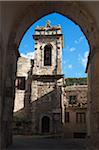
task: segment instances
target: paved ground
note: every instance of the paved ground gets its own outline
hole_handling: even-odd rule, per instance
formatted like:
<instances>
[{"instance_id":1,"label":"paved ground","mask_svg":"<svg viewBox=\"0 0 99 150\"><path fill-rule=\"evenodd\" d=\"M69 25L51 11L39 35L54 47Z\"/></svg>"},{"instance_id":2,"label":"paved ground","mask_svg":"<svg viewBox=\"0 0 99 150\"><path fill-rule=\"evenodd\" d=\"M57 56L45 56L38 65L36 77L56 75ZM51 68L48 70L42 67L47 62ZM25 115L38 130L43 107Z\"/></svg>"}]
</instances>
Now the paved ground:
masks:
<instances>
[{"instance_id":1,"label":"paved ground","mask_svg":"<svg viewBox=\"0 0 99 150\"><path fill-rule=\"evenodd\" d=\"M35 136L37 137L29 136L15 136L13 141L13 145L8 148L8 150L86 150L87 144L86 139L68 139L56 138L42 137L44 138L39 137Z\"/></svg>"}]
</instances>

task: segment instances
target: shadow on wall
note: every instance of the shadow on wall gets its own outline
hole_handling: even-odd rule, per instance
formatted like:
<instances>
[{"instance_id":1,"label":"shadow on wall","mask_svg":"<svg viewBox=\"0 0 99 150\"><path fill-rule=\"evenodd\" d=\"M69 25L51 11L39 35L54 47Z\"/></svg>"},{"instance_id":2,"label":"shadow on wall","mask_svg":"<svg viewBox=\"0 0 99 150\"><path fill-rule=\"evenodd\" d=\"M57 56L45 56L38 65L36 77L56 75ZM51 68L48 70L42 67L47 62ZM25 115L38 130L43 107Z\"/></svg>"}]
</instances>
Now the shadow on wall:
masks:
<instances>
[{"instance_id":1,"label":"shadow on wall","mask_svg":"<svg viewBox=\"0 0 99 150\"><path fill-rule=\"evenodd\" d=\"M25 102L25 107L21 109L14 113L14 123L13 121L14 127L14 134L33 134L31 133L40 134L44 134L44 132L43 132L45 129L42 129L42 121L43 117L48 117L50 121L49 121L50 123L49 132L46 133L51 134L62 132L61 131L61 125L62 127L61 118L61 103L59 98L57 101L57 89L56 89L52 91L39 98L38 99L31 103L30 100L25 98L25 101L27 101L27 106ZM57 109L60 111L56 112L55 112L53 111ZM46 128L46 124L45 127Z\"/></svg>"},{"instance_id":2,"label":"shadow on wall","mask_svg":"<svg viewBox=\"0 0 99 150\"><path fill-rule=\"evenodd\" d=\"M61 115L62 110L61 103L61 87L57 87L55 86L52 91L51 91L44 95L38 98L33 102L31 102L31 92L32 74L32 66L30 70L28 73L28 77L26 81L27 89L26 91L25 89L24 100L24 108L21 109L16 112L14 112L13 123L13 133L16 134L24 134L28 135L35 134L46 134L46 130L47 132L47 134L51 134L62 133L62 122ZM49 125L48 124L47 120L45 120L45 125L42 118L47 117L49 118ZM47 126L49 126L49 129L50 130L47 130ZM40 79L41 81L43 80L41 79ZM55 111L56 110L58 111Z\"/></svg>"}]
</instances>

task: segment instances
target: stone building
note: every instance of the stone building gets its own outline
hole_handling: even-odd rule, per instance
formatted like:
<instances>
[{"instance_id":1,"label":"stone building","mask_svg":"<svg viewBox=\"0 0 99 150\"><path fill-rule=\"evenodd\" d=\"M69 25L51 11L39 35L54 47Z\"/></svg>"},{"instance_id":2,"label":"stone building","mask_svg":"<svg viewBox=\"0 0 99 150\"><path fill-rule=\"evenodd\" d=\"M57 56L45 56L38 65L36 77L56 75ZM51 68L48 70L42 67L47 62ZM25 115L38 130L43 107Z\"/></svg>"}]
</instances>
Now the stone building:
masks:
<instances>
[{"instance_id":1,"label":"stone building","mask_svg":"<svg viewBox=\"0 0 99 150\"><path fill-rule=\"evenodd\" d=\"M75 132L76 135L76 131L77 130L73 131L73 126L74 126L73 122L69 122L69 113L72 121L74 118L74 114L75 112L84 114L86 112L86 108L84 104L86 103L87 99L86 94L87 90L86 86L70 86L63 87L64 83L64 77L62 73L61 67L63 42L63 36L60 25L52 27L49 21L48 20L45 27L36 27L34 36L33 37L35 41L35 55L34 60L30 60L22 57L19 58L16 85L16 96L15 101L14 116L19 116L25 120L29 122L31 122L29 128L31 133L40 134L62 134L64 129L66 132L65 131L67 137L72 137ZM84 125L80 127L82 134L87 132L86 131L86 125ZM68 100L71 95L71 104L69 100ZM84 121L86 120L86 116L84 116ZM67 130L68 132L70 134L67 134ZM29 130L25 131L29 132Z\"/></svg>"},{"instance_id":2,"label":"stone building","mask_svg":"<svg viewBox=\"0 0 99 150\"><path fill-rule=\"evenodd\" d=\"M70 86L66 86L64 89L64 98L65 116L64 120L65 118L64 125L64 133L66 137L86 137L87 135L87 93L88 89L87 85L72 85Z\"/></svg>"},{"instance_id":3,"label":"stone building","mask_svg":"<svg viewBox=\"0 0 99 150\"><path fill-rule=\"evenodd\" d=\"M22 109L24 106L24 97L26 89L25 83L28 78L28 74L30 70L31 66L31 62L30 59L28 59L24 57L20 57L18 60L18 65L17 72L16 76L17 74L16 87L15 99L14 112L18 112L17 111Z\"/></svg>"}]
</instances>

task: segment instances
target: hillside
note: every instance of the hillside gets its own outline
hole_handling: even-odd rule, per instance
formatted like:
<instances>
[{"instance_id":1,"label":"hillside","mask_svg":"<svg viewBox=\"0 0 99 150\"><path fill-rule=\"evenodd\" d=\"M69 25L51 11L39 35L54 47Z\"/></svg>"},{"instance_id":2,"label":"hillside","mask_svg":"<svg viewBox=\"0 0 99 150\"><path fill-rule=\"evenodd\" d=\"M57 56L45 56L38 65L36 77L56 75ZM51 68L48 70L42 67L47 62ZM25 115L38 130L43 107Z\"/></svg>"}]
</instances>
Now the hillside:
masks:
<instances>
[{"instance_id":1,"label":"hillside","mask_svg":"<svg viewBox=\"0 0 99 150\"><path fill-rule=\"evenodd\" d=\"M76 84L74 85L87 85L87 78L65 78L65 81L64 86L68 86Z\"/></svg>"}]
</instances>

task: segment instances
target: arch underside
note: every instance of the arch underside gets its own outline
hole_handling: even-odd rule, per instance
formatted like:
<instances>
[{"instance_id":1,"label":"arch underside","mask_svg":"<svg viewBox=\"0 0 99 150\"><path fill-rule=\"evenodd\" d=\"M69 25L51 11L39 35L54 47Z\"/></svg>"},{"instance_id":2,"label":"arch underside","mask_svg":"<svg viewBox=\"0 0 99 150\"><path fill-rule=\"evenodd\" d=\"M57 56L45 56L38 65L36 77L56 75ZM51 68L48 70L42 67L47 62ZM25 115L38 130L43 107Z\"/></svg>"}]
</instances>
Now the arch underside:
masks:
<instances>
[{"instance_id":1,"label":"arch underside","mask_svg":"<svg viewBox=\"0 0 99 150\"><path fill-rule=\"evenodd\" d=\"M81 7L80 2L45 2L34 2L33 5L28 6L27 9L24 10L23 14L21 14L19 18L17 18L12 29L12 31L9 38L10 44L13 43L15 43L18 49L18 47L22 38L29 27L39 19L46 15L50 14L55 12L63 15L70 19L78 25L79 25L81 29L85 35L88 40L89 44L91 49L93 49L93 47L95 47L97 42L99 43L97 40L98 38L96 37L99 37L97 33L97 27L95 25L95 21L91 15L89 15L89 11L88 13L84 8ZM40 9L37 9L38 8Z\"/></svg>"}]
</instances>

